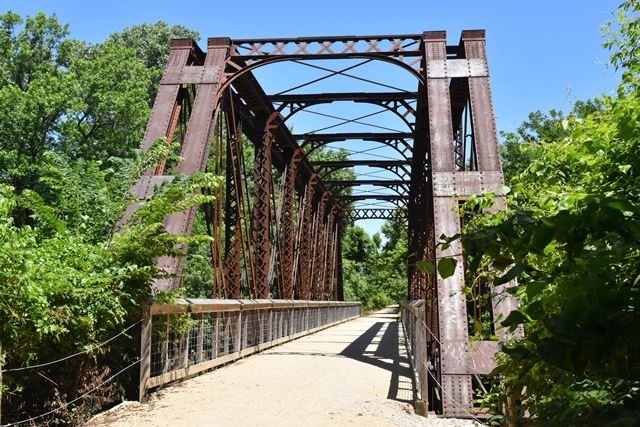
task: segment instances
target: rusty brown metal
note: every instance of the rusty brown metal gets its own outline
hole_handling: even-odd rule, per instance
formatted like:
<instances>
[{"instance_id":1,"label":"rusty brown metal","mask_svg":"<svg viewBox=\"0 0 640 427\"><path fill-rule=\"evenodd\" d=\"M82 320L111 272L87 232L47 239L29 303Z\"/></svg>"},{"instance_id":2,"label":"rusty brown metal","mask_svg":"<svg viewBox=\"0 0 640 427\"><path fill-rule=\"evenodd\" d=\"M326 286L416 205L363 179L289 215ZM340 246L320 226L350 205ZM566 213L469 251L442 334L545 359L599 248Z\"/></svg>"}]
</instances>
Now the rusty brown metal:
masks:
<instances>
[{"instance_id":1,"label":"rusty brown metal","mask_svg":"<svg viewBox=\"0 0 640 427\"><path fill-rule=\"evenodd\" d=\"M458 262L454 275L445 279L438 276L437 281L438 320L439 339L442 344L440 348L440 382L443 388L442 403L443 413L448 415L465 416L473 409L471 375L467 374L464 363L465 352L468 341L466 303L464 293L464 273L462 269L461 248L459 242L455 242L446 250L436 245L435 258L454 257ZM424 34L424 47L428 119L429 151L431 182L433 187L433 174L440 172L454 172L456 168L453 143L454 141L449 80L446 71L446 34L442 32L432 32ZM433 227L435 236L452 236L460 233L460 220L457 212L458 202L454 197L433 197L434 222Z\"/></svg>"},{"instance_id":2,"label":"rusty brown metal","mask_svg":"<svg viewBox=\"0 0 640 427\"><path fill-rule=\"evenodd\" d=\"M464 31L459 45L447 46L445 32L437 31L420 34L231 40L225 38L209 39L206 55L190 40L173 41L168 62L142 144L145 151L160 137L180 140L182 161L175 166L175 173L189 175L206 169L212 143L215 156L211 170L226 176L224 220L221 216L223 189L219 189L217 204L205 212L209 234L219 236L224 228L225 241L212 247L213 267L222 271L216 274L214 289L223 288L226 298L271 298L274 291L280 299L328 300L344 298L341 239L344 227L359 219L387 219L408 226L408 299L424 300L424 325L429 332L419 353L435 381L428 386L430 409L448 416L469 417L473 413L471 376L488 373L498 344L485 342L470 347L464 286L464 269L459 242L444 249L437 243L440 236L460 233L459 203L474 194L498 193L503 183L490 87L484 31ZM251 71L272 62L317 59L356 59L394 63L416 77L417 92L388 87L394 92L294 93L266 95ZM293 136L284 121L306 107L338 101L364 102L379 105L402 120L407 130L372 133L310 133ZM378 160L310 161L307 155L335 141L364 140L394 148L394 159ZM155 185L174 178L164 175L169 168L164 163L146 173L131 190L141 200L151 197ZM363 166L391 171L395 178L336 180L330 176L336 170ZM454 276L444 279L416 268L417 261L435 262L446 255L459 260ZM158 291L179 286L182 258L164 257L157 262L171 276L153 284ZM171 234L188 234L195 215L194 209L168 217L164 223ZM514 298L502 295L493 298L493 316L505 315L517 306ZM383 187L369 193L343 194L356 185ZM244 168L245 160L254 162L253 178L248 184ZM243 144L254 144L255 159L244 159ZM354 77L346 71L315 67L337 76ZM280 185L274 186L274 169L282 172ZM124 224L137 207L131 205L120 223ZM496 295L515 283L491 289ZM219 137L211 142L217 122ZM344 123L359 122L334 116ZM501 341L510 335L498 332ZM354 204L371 200L371 205Z\"/></svg>"},{"instance_id":3,"label":"rusty brown metal","mask_svg":"<svg viewBox=\"0 0 640 427\"><path fill-rule=\"evenodd\" d=\"M299 253L300 271L300 299L306 300L311 299L312 283L312 251L314 216L313 203L316 192L316 187L321 178L317 174L312 176L307 185L302 199L300 236L301 236Z\"/></svg>"},{"instance_id":4,"label":"rusty brown metal","mask_svg":"<svg viewBox=\"0 0 640 427\"><path fill-rule=\"evenodd\" d=\"M254 297L260 299L270 299L269 280L269 270L271 254L270 228L271 216L270 198L272 187L272 147L275 131L281 125L282 119L279 113L275 112L267 118L261 144L256 146L254 168L254 199L252 223L252 240L255 266L254 287Z\"/></svg>"},{"instance_id":5,"label":"rusty brown metal","mask_svg":"<svg viewBox=\"0 0 640 427\"><path fill-rule=\"evenodd\" d=\"M326 268L325 259L327 246L328 222L326 212L331 196L331 191L325 191L318 202L314 232L314 257L312 267L312 299L317 300L322 300L324 290L325 268Z\"/></svg>"},{"instance_id":6,"label":"rusty brown metal","mask_svg":"<svg viewBox=\"0 0 640 427\"><path fill-rule=\"evenodd\" d=\"M225 283L224 294L226 298L241 298L241 262L244 245L243 240L243 220L242 222L244 200L243 179L243 148L241 138L241 123L236 123L235 116L230 110L230 119L226 123L226 178L225 223L225 252L224 265Z\"/></svg>"},{"instance_id":7,"label":"rusty brown metal","mask_svg":"<svg viewBox=\"0 0 640 427\"><path fill-rule=\"evenodd\" d=\"M336 219L339 214L339 207L334 205L328 216L326 228L326 242L323 283L324 287L322 295L322 300L331 300L333 296L333 290L336 256L336 240L337 236L336 223Z\"/></svg>"},{"instance_id":8,"label":"rusty brown metal","mask_svg":"<svg viewBox=\"0 0 640 427\"><path fill-rule=\"evenodd\" d=\"M291 158L284 175L283 193L281 196L283 201L282 205L280 237L280 245L282 257L281 261L282 267L282 272L283 292L282 299L294 299L295 277L295 240L296 232L295 209L295 183L298 166L305 153L302 149L297 149L292 153Z\"/></svg>"}]
</instances>

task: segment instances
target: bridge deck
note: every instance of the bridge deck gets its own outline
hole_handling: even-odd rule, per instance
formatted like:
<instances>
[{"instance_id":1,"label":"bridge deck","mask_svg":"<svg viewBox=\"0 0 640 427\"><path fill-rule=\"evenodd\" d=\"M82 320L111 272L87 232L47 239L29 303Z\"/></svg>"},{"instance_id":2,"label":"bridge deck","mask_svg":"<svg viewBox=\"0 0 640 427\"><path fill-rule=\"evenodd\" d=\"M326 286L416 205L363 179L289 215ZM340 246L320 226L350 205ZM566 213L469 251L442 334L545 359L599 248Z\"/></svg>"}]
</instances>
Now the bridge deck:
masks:
<instances>
[{"instance_id":1,"label":"bridge deck","mask_svg":"<svg viewBox=\"0 0 640 427\"><path fill-rule=\"evenodd\" d=\"M225 426L316 426L339 425L362 426L463 425L466 421L425 418L415 415L410 404L412 400L412 386L408 362L403 345L398 341L402 333L397 320L397 309L389 308L372 315L356 319L279 346L236 362L225 367L170 387L160 392L146 404L129 403L93 419L89 426L150 426L161 425L184 426L216 425Z\"/></svg>"}]
</instances>

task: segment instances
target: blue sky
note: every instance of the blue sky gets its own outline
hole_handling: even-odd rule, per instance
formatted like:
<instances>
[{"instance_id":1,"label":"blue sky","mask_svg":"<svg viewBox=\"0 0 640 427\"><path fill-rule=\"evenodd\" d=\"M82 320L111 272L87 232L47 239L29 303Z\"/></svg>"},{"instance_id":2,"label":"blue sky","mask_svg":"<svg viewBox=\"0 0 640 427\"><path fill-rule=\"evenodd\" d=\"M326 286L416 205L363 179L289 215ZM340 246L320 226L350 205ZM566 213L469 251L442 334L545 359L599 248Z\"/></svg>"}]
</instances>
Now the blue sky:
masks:
<instances>
[{"instance_id":1,"label":"blue sky","mask_svg":"<svg viewBox=\"0 0 640 427\"><path fill-rule=\"evenodd\" d=\"M534 110L569 109L572 100L585 99L615 90L618 76L607 64L609 53L601 47L602 40L600 26L611 19L618 2L612 0L512 1L503 0L461 1L445 0L401 1L296 1L280 0L276 2L236 1L136 1L20 0L1 2L0 10L10 9L23 15L40 12L56 13L61 21L70 24L71 37L96 42L102 41L111 33L132 25L163 20L171 24L182 24L200 32L203 37L226 36L233 38L387 34L411 34L429 30L447 30L449 44L457 44L462 29L486 29L492 87L498 130L513 130ZM318 71L290 64L280 64L257 70L256 75L268 93L274 93L324 74ZM386 64L370 64L353 73L415 91L415 83L409 76ZM380 90L363 84L354 85L352 78L333 78L298 92ZM301 114L290 123L296 132L304 132L337 123L316 114ZM317 112L350 118L373 111L364 106L346 103L315 108ZM379 114L374 124L397 129L401 124ZM365 130L361 125L351 124L334 129L347 132ZM361 223L371 233L380 227L379 220ZM325 61L321 65L335 69L346 65ZM367 147L356 142L347 147L358 152ZM380 158L393 154L380 149L374 153ZM358 171L364 177L372 171ZM353 158L366 158L365 154Z\"/></svg>"}]
</instances>

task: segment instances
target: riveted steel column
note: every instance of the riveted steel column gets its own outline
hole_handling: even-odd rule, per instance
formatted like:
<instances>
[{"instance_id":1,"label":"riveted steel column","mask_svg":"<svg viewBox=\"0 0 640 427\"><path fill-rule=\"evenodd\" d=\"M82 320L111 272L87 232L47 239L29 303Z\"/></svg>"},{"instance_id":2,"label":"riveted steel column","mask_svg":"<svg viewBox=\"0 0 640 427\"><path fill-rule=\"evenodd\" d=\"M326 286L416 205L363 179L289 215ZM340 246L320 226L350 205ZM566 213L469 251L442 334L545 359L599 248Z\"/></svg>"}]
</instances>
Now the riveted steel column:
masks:
<instances>
[{"instance_id":1,"label":"riveted steel column","mask_svg":"<svg viewBox=\"0 0 640 427\"><path fill-rule=\"evenodd\" d=\"M263 299L270 299L269 275L271 248L270 234L271 216L271 207L270 203L272 184L272 148L274 133L283 121L279 113L275 112L268 118L261 143L256 146L255 153L254 180L254 201L252 221L252 240L254 259L254 298Z\"/></svg>"},{"instance_id":2,"label":"riveted steel column","mask_svg":"<svg viewBox=\"0 0 640 427\"><path fill-rule=\"evenodd\" d=\"M408 242L408 300L425 299L427 282L427 275L415 266L417 261L426 260L433 262L435 261L427 258L427 227L432 222L428 220L431 216L427 206L430 201L427 197L428 179L428 165L427 161L428 141L427 130L424 125L424 120L419 120L416 125L412 155L409 195L407 210ZM426 90L423 86L419 89L418 114L427 115L426 106Z\"/></svg>"},{"instance_id":3,"label":"riveted steel column","mask_svg":"<svg viewBox=\"0 0 640 427\"><path fill-rule=\"evenodd\" d=\"M300 237L299 253L300 267L300 299L307 300L311 299L312 274L313 246L313 219L314 215L313 208L313 202L317 185L320 179L319 174L313 174L310 178L306 186L303 198Z\"/></svg>"},{"instance_id":4,"label":"riveted steel column","mask_svg":"<svg viewBox=\"0 0 640 427\"><path fill-rule=\"evenodd\" d=\"M342 230L343 224L339 219L337 222L336 237L336 271L335 275L336 297L337 301L344 301L343 277L342 252Z\"/></svg>"},{"instance_id":5,"label":"riveted steel column","mask_svg":"<svg viewBox=\"0 0 640 427\"><path fill-rule=\"evenodd\" d=\"M333 293L333 286L335 269L336 253L336 238L337 234L335 221L339 211L339 207L334 205L331 210L328 217L326 230L327 238L325 261L324 290L323 295L323 300L331 300Z\"/></svg>"},{"instance_id":6,"label":"riveted steel column","mask_svg":"<svg viewBox=\"0 0 640 427\"><path fill-rule=\"evenodd\" d=\"M323 283L324 277L324 259L326 248L326 212L327 204L331 196L330 191L325 191L319 201L317 206L315 228L313 240L314 244L312 271L312 300L321 300L324 287Z\"/></svg>"},{"instance_id":7,"label":"riveted steel column","mask_svg":"<svg viewBox=\"0 0 640 427\"><path fill-rule=\"evenodd\" d=\"M162 79L141 144L142 151L146 153L157 139L164 137L170 138L177 124L177 116L179 109L179 101L181 86L178 82L173 81L172 77L179 75L185 67L189 66L196 52L200 52L196 44L191 40L172 40L169 57ZM155 185L161 182L161 178L153 178L154 175L162 175L157 173L155 168L149 168L132 188L132 192L138 199L143 200L152 196ZM139 204L135 203L128 206L116 228L121 229L139 208Z\"/></svg>"},{"instance_id":8,"label":"riveted steel column","mask_svg":"<svg viewBox=\"0 0 640 427\"><path fill-rule=\"evenodd\" d=\"M436 259L443 257L455 257L458 263L453 276L445 279L437 276L438 313L439 317L440 351L440 381L442 388L443 415L452 416L467 416L472 407L472 391L471 376L466 372L465 357L468 345L468 336L463 267L460 244L456 242L446 250L436 247ZM425 55L429 138L430 146L431 182L433 186L433 176L439 172L455 172L454 141L448 76L447 71L446 32L426 32L424 36L424 51ZM441 197L434 193L433 204L435 236L454 236L460 232L460 221L457 209L458 201L453 196Z\"/></svg>"},{"instance_id":9,"label":"riveted steel column","mask_svg":"<svg viewBox=\"0 0 640 427\"><path fill-rule=\"evenodd\" d=\"M280 240L282 272L283 292L282 299L294 299L294 292L295 248L295 237L296 233L295 220L295 183L298 166L304 157L304 151L301 149L296 149L292 154L283 178L284 179L282 199L282 208L280 224Z\"/></svg>"},{"instance_id":10,"label":"riveted steel column","mask_svg":"<svg viewBox=\"0 0 640 427\"><path fill-rule=\"evenodd\" d=\"M243 191L242 158L241 123L235 123L235 117L231 116L231 122L226 125L237 129L227 129L226 167L225 172L226 176L225 225L225 255L224 262L225 286L224 293L225 297L237 299L241 297L241 259L243 243L242 222Z\"/></svg>"},{"instance_id":11,"label":"riveted steel column","mask_svg":"<svg viewBox=\"0 0 640 427\"><path fill-rule=\"evenodd\" d=\"M461 43L467 60L482 72L468 78L468 88L470 100L474 139L478 165L478 171L482 173L489 172L494 181L493 186L497 187L504 184L502 168L499 152L498 140L490 85L488 65L486 54L486 47L485 32L482 30L462 31ZM517 286L516 280L496 287L492 291L493 295L492 300L494 319L507 316L511 311L516 310L518 306L514 297L504 291L507 287ZM500 329L496 331L501 341L514 337L519 338L523 336L523 330L520 326L513 334L504 329ZM498 196L497 205L504 205L504 197Z\"/></svg>"},{"instance_id":12,"label":"riveted steel column","mask_svg":"<svg viewBox=\"0 0 640 427\"><path fill-rule=\"evenodd\" d=\"M218 108L219 100L218 88L222 78L222 71L229 53L230 39L208 39L208 49L203 66L199 70L198 78L193 80L197 83L197 91L180 155L182 159L176 167L176 174L189 176L197 172L205 170L214 129L215 117ZM158 259L158 266L173 277L156 281L153 286L159 290L171 289L180 285L181 281L180 273L182 269L183 258L163 256ZM185 211L168 216L165 220L165 230L171 234L178 235L186 235L190 233L195 213L195 207ZM181 76L165 76L169 81L175 77L177 82L181 82Z\"/></svg>"}]
</instances>

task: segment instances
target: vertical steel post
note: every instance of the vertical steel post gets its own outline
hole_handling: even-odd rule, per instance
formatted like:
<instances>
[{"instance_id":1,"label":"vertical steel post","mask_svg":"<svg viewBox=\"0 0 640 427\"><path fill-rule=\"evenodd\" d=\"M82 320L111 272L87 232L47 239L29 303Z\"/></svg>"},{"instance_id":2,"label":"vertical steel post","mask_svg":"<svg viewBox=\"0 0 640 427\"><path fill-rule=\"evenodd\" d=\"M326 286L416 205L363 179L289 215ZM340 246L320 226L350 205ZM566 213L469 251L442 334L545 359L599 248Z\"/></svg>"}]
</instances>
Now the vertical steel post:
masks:
<instances>
[{"instance_id":1,"label":"vertical steel post","mask_svg":"<svg viewBox=\"0 0 640 427\"><path fill-rule=\"evenodd\" d=\"M225 247L224 266L225 282L224 294L226 298L241 298L241 256L243 248L242 220L243 192L243 172L241 131L237 129L241 124L236 123L236 118L229 107L226 115L231 119L227 124L227 128L225 180L226 185L225 204Z\"/></svg>"},{"instance_id":2,"label":"vertical steel post","mask_svg":"<svg viewBox=\"0 0 640 427\"><path fill-rule=\"evenodd\" d=\"M461 42L467 61L472 61L484 71L481 75L468 77L468 91L470 100L474 145L478 166L478 172L490 173L496 181L493 186L499 186L504 183L502 167L499 153L498 136L496 128L494 111L489 78L488 64L486 54L486 45L485 32L482 30L462 31ZM504 292L506 288L517 285L515 280L509 283L492 288L493 318L505 317L512 311L517 309L517 302L513 296ZM523 335L523 330L520 326L512 335L504 329L497 330L497 334L502 342L515 336L520 339ZM498 197L498 204L504 204L504 197Z\"/></svg>"},{"instance_id":3,"label":"vertical steel post","mask_svg":"<svg viewBox=\"0 0 640 427\"><path fill-rule=\"evenodd\" d=\"M319 174L315 174L310 177L305 189L305 193L303 199L302 213L301 238L299 249L300 271L300 275L301 299L306 300L311 299L311 291L312 281L311 272L312 260L313 214L313 204L316 188L320 178Z\"/></svg>"},{"instance_id":4,"label":"vertical steel post","mask_svg":"<svg viewBox=\"0 0 640 427\"><path fill-rule=\"evenodd\" d=\"M335 222L339 209L335 204L332 208L327 221L326 232L326 240L327 242L325 252L324 273L324 277L323 281L324 285L322 297L323 300L332 300L333 294L333 288L334 270L336 255L336 231Z\"/></svg>"},{"instance_id":5,"label":"vertical steel post","mask_svg":"<svg viewBox=\"0 0 640 427\"><path fill-rule=\"evenodd\" d=\"M151 369L152 321L150 307L148 304L143 307L143 316L141 324L140 362L139 391L139 401L143 402L145 398L147 387L147 383L151 375Z\"/></svg>"},{"instance_id":6,"label":"vertical steel post","mask_svg":"<svg viewBox=\"0 0 640 427\"><path fill-rule=\"evenodd\" d=\"M314 244L313 251L312 278L312 300L321 300L324 288L323 284L324 274L324 258L326 247L326 226L325 215L328 202L331 196L330 191L325 191L322 195L318 203L316 215L316 220L313 240Z\"/></svg>"},{"instance_id":7,"label":"vertical steel post","mask_svg":"<svg viewBox=\"0 0 640 427\"><path fill-rule=\"evenodd\" d=\"M262 139L255 149L254 184L254 201L252 221L252 239L255 271L254 282L254 298L263 299L270 299L269 278L269 273L271 253L270 228L271 222L271 189L273 184L272 179L272 146L275 132L282 122L282 117L275 111L267 120Z\"/></svg>"},{"instance_id":8,"label":"vertical steel post","mask_svg":"<svg viewBox=\"0 0 640 427\"><path fill-rule=\"evenodd\" d=\"M472 409L472 391L471 376L466 371L465 356L468 346L468 335L463 266L460 245L458 241L445 250L436 246L436 260L445 257L454 257L458 262L453 276L446 278L437 277L437 287L440 343L440 381L442 388L443 415L466 416ZM455 172L454 143L449 85L447 74L446 32L426 32L423 39L424 45L428 115L430 174L431 186L435 175L440 172ZM458 205L457 199L451 196L438 196L434 191L433 204L435 236L445 235L452 236L460 233L460 219L457 211Z\"/></svg>"},{"instance_id":9,"label":"vertical steel post","mask_svg":"<svg viewBox=\"0 0 640 427\"><path fill-rule=\"evenodd\" d=\"M336 299L339 301L344 301L343 276L342 253L342 229L343 225L339 219L337 227L336 250L336 275L335 279L336 283Z\"/></svg>"},{"instance_id":10,"label":"vertical steel post","mask_svg":"<svg viewBox=\"0 0 640 427\"><path fill-rule=\"evenodd\" d=\"M294 285L295 241L296 230L295 223L295 184L298 166L305 155L303 149L297 149L292 153L283 178L285 182L283 186L284 192L281 196L283 201L282 206L280 234L280 244L282 256L281 263L282 263L283 299L294 299Z\"/></svg>"},{"instance_id":11,"label":"vertical steel post","mask_svg":"<svg viewBox=\"0 0 640 427\"><path fill-rule=\"evenodd\" d=\"M426 239L429 215L427 205L428 201L425 192L428 185L427 166L427 156L428 140L427 129L419 126L423 121L418 121L414 136L414 145L412 153L412 161L410 175L409 197L407 209L408 243L408 300L425 299L426 291L427 275L416 267L416 261L427 260L427 243ZM418 113L426 114L426 90L421 86L419 93ZM429 259L432 263L435 260Z\"/></svg>"},{"instance_id":12,"label":"vertical steel post","mask_svg":"<svg viewBox=\"0 0 640 427\"><path fill-rule=\"evenodd\" d=\"M223 69L229 53L230 40L226 38L208 40L208 48L203 67L203 77L206 71L207 79L201 80L197 87L197 91L181 151L182 159L176 167L176 174L183 175L191 175L197 172L205 170L214 130L219 100L218 88L221 82ZM171 289L177 287L181 282L180 273L182 269L183 258L162 256L158 260L158 266L173 277L155 281L154 287L159 290ZM191 230L195 214L195 207L183 212L170 215L165 219L165 228L168 233L176 235L188 235Z\"/></svg>"}]
</instances>

